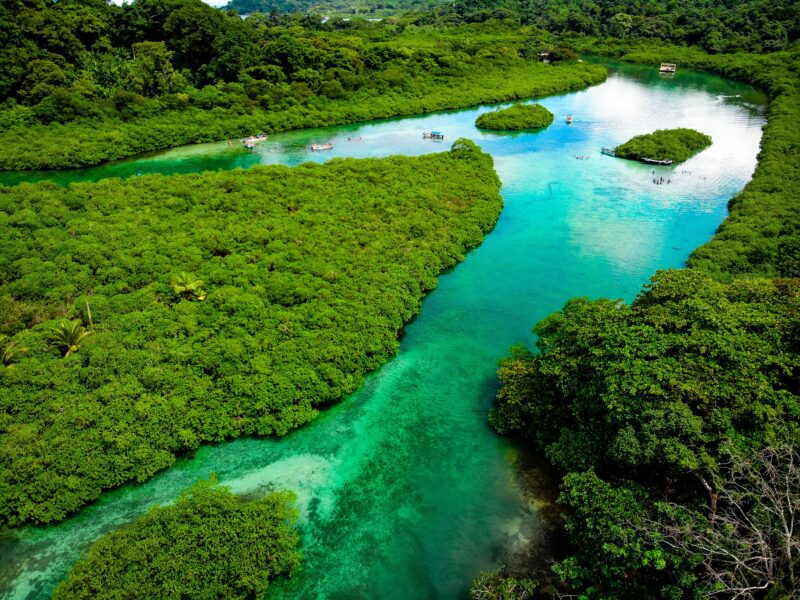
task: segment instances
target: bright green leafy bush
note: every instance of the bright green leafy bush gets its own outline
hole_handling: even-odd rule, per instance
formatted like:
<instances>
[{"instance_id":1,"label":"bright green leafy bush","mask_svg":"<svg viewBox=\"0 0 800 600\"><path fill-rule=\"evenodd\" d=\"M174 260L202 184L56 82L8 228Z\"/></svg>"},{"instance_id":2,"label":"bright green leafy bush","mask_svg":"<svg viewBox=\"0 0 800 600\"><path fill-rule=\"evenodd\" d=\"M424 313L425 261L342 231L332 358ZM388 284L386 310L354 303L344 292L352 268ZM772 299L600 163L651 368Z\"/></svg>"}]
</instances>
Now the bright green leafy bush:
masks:
<instances>
[{"instance_id":1,"label":"bright green leafy bush","mask_svg":"<svg viewBox=\"0 0 800 600\"><path fill-rule=\"evenodd\" d=\"M243 435L281 435L313 418L319 408L341 399L397 350L399 329L415 315L425 292L435 287L437 274L456 263L492 229L501 208L498 180L489 157L468 140L459 140L448 153L412 158L334 160L329 163L168 177L152 176L63 187L45 182L0 189L0 332L30 352L14 356L14 369L0 369L0 516L11 523L56 521L99 495L102 490L135 479L141 481L173 463L176 455L202 443ZM80 350L65 356L49 344L53 325L65 318L88 326L87 304L93 317L93 335L80 341Z\"/></svg>"},{"instance_id":2,"label":"bright green leafy bush","mask_svg":"<svg viewBox=\"0 0 800 600\"><path fill-rule=\"evenodd\" d=\"M181 495L173 505L152 508L145 516L100 538L73 568L66 580L59 585L54 594L56 600L111 598L208 599L243 599L263 596L273 578L290 575L299 565L301 557L297 550L299 536L292 526L297 517L293 504L294 496L287 492L276 492L256 500L245 500L234 495L226 488L216 486L213 481L198 483Z\"/></svg>"},{"instance_id":3,"label":"bright green leafy bush","mask_svg":"<svg viewBox=\"0 0 800 600\"><path fill-rule=\"evenodd\" d=\"M513 130L536 129L547 127L553 122L553 114L543 106L538 104L517 104L511 107L481 114L476 120L476 126L483 129L498 130Z\"/></svg>"},{"instance_id":4,"label":"bright green leafy bush","mask_svg":"<svg viewBox=\"0 0 800 600\"><path fill-rule=\"evenodd\" d=\"M676 163L683 162L695 154L711 145L712 140L709 136L688 128L679 128L666 130L658 130L652 133L636 136L615 148L616 155L623 158L638 160L646 159L661 160L670 160Z\"/></svg>"}]
</instances>

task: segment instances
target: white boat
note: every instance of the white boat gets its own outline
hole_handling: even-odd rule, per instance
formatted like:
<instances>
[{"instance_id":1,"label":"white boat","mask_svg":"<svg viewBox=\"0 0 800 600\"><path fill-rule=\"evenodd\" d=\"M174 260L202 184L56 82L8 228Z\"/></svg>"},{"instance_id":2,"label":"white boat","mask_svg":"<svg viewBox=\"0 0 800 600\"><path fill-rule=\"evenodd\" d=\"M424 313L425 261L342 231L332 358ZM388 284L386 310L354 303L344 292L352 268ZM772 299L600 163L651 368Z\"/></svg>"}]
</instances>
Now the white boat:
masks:
<instances>
[{"instance_id":1,"label":"white boat","mask_svg":"<svg viewBox=\"0 0 800 600\"><path fill-rule=\"evenodd\" d=\"M249 149L253 149L257 143L264 141L268 139L267 135L263 133L259 133L259 134L247 137L242 139L241 141L245 147Z\"/></svg>"},{"instance_id":2,"label":"white boat","mask_svg":"<svg viewBox=\"0 0 800 600\"><path fill-rule=\"evenodd\" d=\"M323 143L321 144L317 143L315 144L311 144L310 149L313 151L318 151L329 150L333 149L333 144L331 143Z\"/></svg>"}]
</instances>

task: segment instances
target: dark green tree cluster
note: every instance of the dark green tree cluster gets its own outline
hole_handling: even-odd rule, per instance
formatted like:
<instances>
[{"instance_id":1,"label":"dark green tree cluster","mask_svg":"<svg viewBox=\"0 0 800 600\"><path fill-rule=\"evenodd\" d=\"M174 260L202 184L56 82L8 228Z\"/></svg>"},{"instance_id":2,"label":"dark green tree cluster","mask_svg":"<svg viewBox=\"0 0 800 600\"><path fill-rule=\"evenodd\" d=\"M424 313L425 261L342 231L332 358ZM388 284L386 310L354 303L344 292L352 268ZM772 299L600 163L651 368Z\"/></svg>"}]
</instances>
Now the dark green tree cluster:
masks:
<instances>
[{"instance_id":1,"label":"dark green tree cluster","mask_svg":"<svg viewBox=\"0 0 800 600\"><path fill-rule=\"evenodd\" d=\"M99 0L29 0L0 4L0 165L0 169L31 169L81 167L172 146L303 127L321 126L524 98L576 89L605 79L602 67L581 64L543 65L520 51L521 36L511 31L499 39L490 27L478 32L457 28L435 38L397 23L335 20L324 24L315 17L255 15L247 19L212 8L200 0L136 0L118 7Z\"/></svg>"},{"instance_id":2,"label":"dark green tree cluster","mask_svg":"<svg viewBox=\"0 0 800 600\"><path fill-rule=\"evenodd\" d=\"M657 130L653 133L636 136L615 148L616 155L620 157L635 160L649 159L658 160L670 160L676 163L682 162L690 158L697 153L711 145L712 141L711 137L692 129L684 128Z\"/></svg>"},{"instance_id":3,"label":"dark green tree cluster","mask_svg":"<svg viewBox=\"0 0 800 600\"><path fill-rule=\"evenodd\" d=\"M712 592L721 597L796 598L798 590L800 532L782 520L798 520L797 444L800 434L800 223L796 190L800 188L800 133L792 124L800 114L800 50L767 56L710 56L697 50L643 45L623 57L644 62L669 61L709 69L763 86L772 97L758 166L751 182L730 204L731 213L710 242L693 252L687 269L659 273L630 306L620 301L576 299L536 326L538 353L519 348L499 368L502 387L490 418L496 430L524 436L563 474L560 499L571 544L567 557L555 567L555 579L537 585L541 595L565 593L604 599L693 598ZM517 580L495 579L485 598L497 597Z\"/></svg>"},{"instance_id":4,"label":"dark green tree cluster","mask_svg":"<svg viewBox=\"0 0 800 600\"><path fill-rule=\"evenodd\" d=\"M177 455L203 443L244 435L282 435L314 418L318 409L339 400L397 351L399 330L417 313L424 294L435 286L439 272L455 264L493 228L502 204L491 158L466 139L458 141L450 152L422 157L332 161L293 168L278 166L198 175L152 176L62 187L48 182L0 189L0 327L13 368L0 368L0 520L12 523L57 521L108 489L134 479L142 481L174 462Z\"/></svg>"},{"instance_id":5,"label":"dark green tree cluster","mask_svg":"<svg viewBox=\"0 0 800 600\"><path fill-rule=\"evenodd\" d=\"M245 500L232 494L227 488L217 486L213 480L198 483L181 495L173 505L152 508L146 515L102 537L91 546L87 554L73 568L66 580L57 587L53 597L58 600L113 598L206 599L246 599L264 596L272 579L281 576L289 576L299 567L301 556L297 549L299 537L293 526L297 517L293 495L288 492L276 492L255 500Z\"/></svg>"},{"instance_id":6,"label":"dark green tree cluster","mask_svg":"<svg viewBox=\"0 0 800 600\"><path fill-rule=\"evenodd\" d=\"M514 130L537 129L548 127L553 121L553 114L546 108L539 104L517 104L507 108L481 114L476 120L476 126L483 129L498 130Z\"/></svg>"},{"instance_id":7,"label":"dark green tree cluster","mask_svg":"<svg viewBox=\"0 0 800 600\"><path fill-rule=\"evenodd\" d=\"M432 10L413 13L408 16L416 24L454 25L468 23L500 22L509 25L527 25L556 35L577 33L592 36L631 40L646 39L697 46L710 53L755 52L772 52L786 49L800 38L800 21L795 0L768 1L764 0L737 0L732 2L719 0L677 0L667 3L651 0L636 1L572 0L456 0L452 2L442 2Z\"/></svg>"},{"instance_id":8,"label":"dark green tree cluster","mask_svg":"<svg viewBox=\"0 0 800 600\"><path fill-rule=\"evenodd\" d=\"M284 13L307 13L323 15L330 18L332 14L341 17L357 16L367 18L383 18L400 14L408 10L425 10L433 7L438 4L440 0L230 0L225 8L243 15L254 13L261 13L274 15Z\"/></svg>"},{"instance_id":9,"label":"dark green tree cluster","mask_svg":"<svg viewBox=\"0 0 800 600\"><path fill-rule=\"evenodd\" d=\"M786 422L796 436L797 392L793 376L800 368L800 357L797 353L800 286L795 280L743 280L724 285L696 269L660 273L630 307L618 301L575 299L536 327L539 353L533 357L522 352L503 364L499 373L504 385L490 420L500 432L521 431L564 473L561 501L567 509L564 521L577 552L558 566L558 574L573 587L614 598L644 598L694 589L698 582L692 575L692 558L660 545L657 531L649 531L648 521L658 518L652 503L659 501L683 501L700 513L708 512L711 499L703 486L705 472L718 472L722 448L733 441L744 449L781 440Z\"/></svg>"}]
</instances>

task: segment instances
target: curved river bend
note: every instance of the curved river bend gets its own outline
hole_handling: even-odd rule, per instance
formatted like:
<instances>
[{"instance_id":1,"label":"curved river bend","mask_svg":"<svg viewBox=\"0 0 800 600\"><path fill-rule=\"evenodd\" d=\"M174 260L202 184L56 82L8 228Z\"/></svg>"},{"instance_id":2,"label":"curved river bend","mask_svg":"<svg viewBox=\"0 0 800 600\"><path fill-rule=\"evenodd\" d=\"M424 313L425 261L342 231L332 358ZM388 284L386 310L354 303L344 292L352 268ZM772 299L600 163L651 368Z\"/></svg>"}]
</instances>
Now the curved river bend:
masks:
<instances>
[{"instance_id":1,"label":"curved river bend","mask_svg":"<svg viewBox=\"0 0 800 600\"><path fill-rule=\"evenodd\" d=\"M754 170L765 110L765 97L751 88L700 73L681 72L673 79L659 79L653 69L609 63L613 72L605 84L540 101L557 116L553 126L540 133L498 134L479 133L472 124L482 108L334 128L277 134L253 152L223 143L189 147L101 167L70 172L0 175L0 183L48 177L63 182L155 172L169 173L245 167L264 162L294 165L307 160L425 153L449 148L420 139L422 130L442 130L450 140L469 136L493 155L503 184L504 210L495 230L427 298L417 319L407 327L399 355L370 377L359 391L285 439L245 439L204 447L146 483L117 488L60 525L17 529L0 542L0 594L15 599L47 597L82 551L98 536L135 518L156 503L168 503L193 482L214 473L237 493L257 495L274 488L289 488L298 493L305 560L302 573L272 590L275 598L459 599L479 571L496 567L504 548L520 549L536 538L543 525L536 502L521 487L514 465L520 452L488 429L485 417L496 389L495 364L515 342L534 343L531 326L575 295L631 298L657 269L681 266L692 249L707 240L725 216L727 200L743 187ZM667 127L691 127L712 135L713 146L675 169L656 168L670 184L654 185L652 167L600 155L599 148L619 144L633 135ZM334 151L312 154L305 150L311 141L332 141ZM576 115L573 126L563 122L566 114Z\"/></svg>"}]
</instances>

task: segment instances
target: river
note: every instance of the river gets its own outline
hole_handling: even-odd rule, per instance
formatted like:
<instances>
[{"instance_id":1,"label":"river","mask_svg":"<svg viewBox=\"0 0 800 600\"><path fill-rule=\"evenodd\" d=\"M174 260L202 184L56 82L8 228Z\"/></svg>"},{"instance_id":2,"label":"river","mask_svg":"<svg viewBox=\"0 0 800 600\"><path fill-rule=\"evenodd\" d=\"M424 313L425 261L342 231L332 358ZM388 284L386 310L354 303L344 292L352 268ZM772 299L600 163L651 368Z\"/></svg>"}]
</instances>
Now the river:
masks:
<instances>
[{"instance_id":1,"label":"river","mask_svg":"<svg viewBox=\"0 0 800 600\"><path fill-rule=\"evenodd\" d=\"M487 428L486 415L497 388L495 365L514 343L534 344L531 326L575 295L632 299L656 269L682 266L692 249L709 239L726 214L726 203L752 176L765 116L766 98L753 88L708 75L680 70L674 78L660 78L653 68L608 63L612 72L607 82L585 90L539 100L557 116L550 128L536 133L481 133L473 122L487 107L276 135L252 151L225 142L186 147L95 168L52 173L0 173L0 184L43 178L65 183L156 172L174 173L249 167L261 163L296 164L339 157L373 157L394 154L417 155L446 149L458 137L470 137L492 155L503 184L504 209L494 232L455 269L443 275L403 337L399 354L369 378L363 387L309 425L281 439L243 439L204 447L149 481L113 490L59 525L19 528L0 541L0 592L5 599L46 598L83 550L98 536L137 517L154 504L171 502L181 490L212 473L237 493L257 495L276 488L292 488L300 500L304 569L290 581L275 585L272 598L448 599L465 597L471 580L481 571L495 567L509 550L524 550L543 530L539 499L524 490L516 467L522 451ZM600 155L600 147L617 145L633 135L670 127L691 127L713 136L713 146L676 168L654 168L663 185L653 184L653 167ZM449 140L441 145L421 138L423 130L442 130ZM333 151L311 153L310 142L333 142ZM566 125L565 115L574 114L574 124Z\"/></svg>"}]
</instances>

